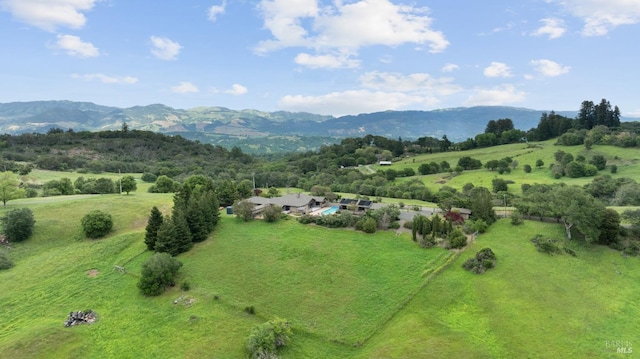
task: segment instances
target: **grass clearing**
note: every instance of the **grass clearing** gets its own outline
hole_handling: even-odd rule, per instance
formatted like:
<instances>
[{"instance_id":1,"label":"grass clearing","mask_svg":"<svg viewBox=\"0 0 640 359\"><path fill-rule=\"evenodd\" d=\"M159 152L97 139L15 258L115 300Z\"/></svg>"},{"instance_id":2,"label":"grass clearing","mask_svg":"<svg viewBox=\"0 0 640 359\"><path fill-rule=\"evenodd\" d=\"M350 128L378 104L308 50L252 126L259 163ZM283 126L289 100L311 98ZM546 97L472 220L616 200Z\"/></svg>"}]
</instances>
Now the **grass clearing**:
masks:
<instances>
[{"instance_id":1,"label":"grass clearing","mask_svg":"<svg viewBox=\"0 0 640 359\"><path fill-rule=\"evenodd\" d=\"M2 212L23 206L31 208L36 219L35 233L28 241L14 244L10 254L17 266L9 270L0 272L0 300L3 304L1 314L0 347L4 356L15 358L31 358L84 357L89 358L126 357L244 357L244 339L252 327L274 316L286 317L294 324L297 343L283 353L291 357L317 357L318 353L335 357L349 357L358 350L353 345L365 340L377 331L418 292L428 273L448 258L451 253L441 249L423 250L411 241L409 236L386 232L369 235L348 230L330 230L320 227L302 225L292 220L269 224L261 222L244 223L225 215L212 238L179 257L184 264L176 287L159 297L147 298L140 295L136 286L141 265L150 255L143 242L144 222L152 205L169 210L172 198L170 194L138 194L134 195L75 196L15 200ZM80 218L94 208L113 214L115 229L108 237L96 240L85 239L81 233ZM93 309L98 315L97 323L71 328L62 328L69 311ZM185 279L191 283L191 291L182 292L178 286ZM190 305L174 301L183 295L194 302ZM242 310L254 305L257 315L249 315ZM126 274L114 270L114 265L125 266Z\"/></svg>"},{"instance_id":2,"label":"grass clearing","mask_svg":"<svg viewBox=\"0 0 640 359\"><path fill-rule=\"evenodd\" d=\"M432 281L383 331L375 336L363 349L362 357L404 358L409 357L433 358L446 357L500 358L531 357L617 357L616 349L606 343L615 340L624 340L634 343L640 342L637 319L640 315L640 303L636 300L640 295L640 263L637 258L622 257L620 253L600 246L586 248L576 243L566 243L578 253L575 258L566 254L553 256L537 252L530 240L537 233L549 238L563 239L562 228L557 225L528 221L522 226L511 226L508 220L501 220L466 249L450 268ZM481 275L475 275L460 268L463 262L484 247L490 247L498 258L497 267Z\"/></svg>"}]
</instances>

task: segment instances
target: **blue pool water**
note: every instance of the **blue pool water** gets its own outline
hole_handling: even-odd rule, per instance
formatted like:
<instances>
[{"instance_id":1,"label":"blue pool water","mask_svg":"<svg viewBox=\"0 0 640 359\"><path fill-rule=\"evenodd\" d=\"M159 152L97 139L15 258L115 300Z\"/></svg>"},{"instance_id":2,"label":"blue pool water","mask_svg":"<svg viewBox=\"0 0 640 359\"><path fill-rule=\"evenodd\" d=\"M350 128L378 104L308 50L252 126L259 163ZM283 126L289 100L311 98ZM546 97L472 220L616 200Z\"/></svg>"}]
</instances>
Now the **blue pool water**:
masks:
<instances>
[{"instance_id":1,"label":"blue pool water","mask_svg":"<svg viewBox=\"0 0 640 359\"><path fill-rule=\"evenodd\" d=\"M333 206L325 210L320 214L324 215L329 215L335 213L339 210L339 207L337 206Z\"/></svg>"}]
</instances>

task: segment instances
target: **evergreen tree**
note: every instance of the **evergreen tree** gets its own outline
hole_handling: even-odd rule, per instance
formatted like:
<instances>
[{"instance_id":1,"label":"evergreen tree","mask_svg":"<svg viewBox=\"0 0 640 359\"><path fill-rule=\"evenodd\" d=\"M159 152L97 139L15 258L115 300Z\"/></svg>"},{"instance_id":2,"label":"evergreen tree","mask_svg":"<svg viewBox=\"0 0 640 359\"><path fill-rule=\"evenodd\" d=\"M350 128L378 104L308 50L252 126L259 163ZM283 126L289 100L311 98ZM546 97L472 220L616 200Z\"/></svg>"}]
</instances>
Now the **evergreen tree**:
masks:
<instances>
[{"instance_id":1,"label":"evergreen tree","mask_svg":"<svg viewBox=\"0 0 640 359\"><path fill-rule=\"evenodd\" d=\"M192 238L192 242L199 242L203 241L207 238L210 231L207 221L205 204L202 198L202 193L197 189L191 196L188 201L185 212L186 219Z\"/></svg>"},{"instance_id":2,"label":"evergreen tree","mask_svg":"<svg viewBox=\"0 0 640 359\"><path fill-rule=\"evenodd\" d=\"M220 214L219 211L220 203L214 191L212 190L208 190L203 193L201 200L203 203L202 209L205 214L207 227L208 231L211 232L215 228L219 221Z\"/></svg>"},{"instance_id":3,"label":"evergreen tree","mask_svg":"<svg viewBox=\"0 0 640 359\"><path fill-rule=\"evenodd\" d=\"M154 206L151 211L150 216L147 223L145 231L146 231L144 241L146 245L149 250L154 250L158 236L158 230L162 224L164 220L164 218L162 214L156 206Z\"/></svg>"},{"instance_id":4,"label":"evergreen tree","mask_svg":"<svg viewBox=\"0 0 640 359\"><path fill-rule=\"evenodd\" d=\"M491 194L487 188L481 187L475 187L470 194L471 199L470 203L471 217L472 220L482 219L489 225L493 223L498 219L493 209L492 200Z\"/></svg>"},{"instance_id":5,"label":"evergreen tree","mask_svg":"<svg viewBox=\"0 0 640 359\"><path fill-rule=\"evenodd\" d=\"M156 252L162 252L167 253L171 255L176 255L180 253L177 245L176 240L177 235L176 228L171 218L165 218L165 219L158 229L157 233L157 237L154 248Z\"/></svg>"},{"instance_id":6,"label":"evergreen tree","mask_svg":"<svg viewBox=\"0 0 640 359\"><path fill-rule=\"evenodd\" d=\"M577 118L578 122L579 128L588 130L594 127L596 120L596 111L594 103L591 101L583 101Z\"/></svg>"},{"instance_id":7,"label":"evergreen tree","mask_svg":"<svg viewBox=\"0 0 640 359\"><path fill-rule=\"evenodd\" d=\"M172 215L172 221L175 227L176 235L175 239L176 247L179 253L183 253L189 251L193 246L192 235L186 217L185 212L179 208L174 207Z\"/></svg>"}]
</instances>

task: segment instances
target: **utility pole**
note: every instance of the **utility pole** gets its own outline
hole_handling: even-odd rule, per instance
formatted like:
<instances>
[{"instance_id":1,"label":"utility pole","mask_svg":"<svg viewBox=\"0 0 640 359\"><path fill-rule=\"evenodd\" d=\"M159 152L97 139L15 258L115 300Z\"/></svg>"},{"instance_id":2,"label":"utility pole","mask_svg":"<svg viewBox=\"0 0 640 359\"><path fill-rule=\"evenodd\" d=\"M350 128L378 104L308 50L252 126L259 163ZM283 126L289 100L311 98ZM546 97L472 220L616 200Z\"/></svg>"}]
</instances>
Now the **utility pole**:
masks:
<instances>
[{"instance_id":1,"label":"utility pole","mask_svg":"<svg viewBox=\"0 0 640 359\"><path fill-rule=\"evenodd\" d=\"M120 196L122 196L122 186L120 169L119 170L119 182Z\"/></svg>"}]
</instances>

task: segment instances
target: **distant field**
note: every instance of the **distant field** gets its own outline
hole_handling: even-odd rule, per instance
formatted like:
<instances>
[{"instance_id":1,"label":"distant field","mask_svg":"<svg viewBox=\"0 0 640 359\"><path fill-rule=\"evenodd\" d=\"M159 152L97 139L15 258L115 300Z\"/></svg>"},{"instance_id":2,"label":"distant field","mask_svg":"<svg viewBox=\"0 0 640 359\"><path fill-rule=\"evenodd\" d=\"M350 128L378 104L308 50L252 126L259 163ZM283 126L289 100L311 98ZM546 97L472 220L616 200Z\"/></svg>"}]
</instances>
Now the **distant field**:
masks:
<instances>
[{"instance_id":1,"label":"distant field","mask_svg":"<svg viewBox=\"0 0 640 359\"><path fill-rule=\"evenodd\" d=\"M490 160L499 160L508 156L517 161L519 166L508 174L500 174L496 171L491 171L484 169L465 171L458 176L450 178L448 173L420 176L425 185L434 191L445 185L460 189L467 183L472 183L476 186L491 188L493 178L501 178L513 181L509 186L509 191L515 193L521 193L520 186L525 183L563 183L579 185L583 185L592 181L593 177L572 178L564 177L554 180L549 169L550 164L555 163L554 154L558 149L576 156L581 154L588 159L595 154L603 154L607 159L607 168L597 175L608 174L615 178L626 177L640 180L640 148L623 148L611 146L596 145L590 150L586 150L584 146L555 146L556 139L542 142L525 144L523 143L498 146L467 151L426 154L404 159L395 163L390 167L375 165L370 167L375 170L384 170L392 168L399 171L405 168L413 168L418 175L418 167L424 163L447 161L454 169L460 157L467 156L480 160L483 164ZM611 174L608 167L613 164L617 165L618 170L616 174ZM544 160L544 167L539 169L534 166L538 159ZM524 164L532 165L532 173L525 173L523 169ZM399 182L406 178L398 178Z\"/></svg>"}]
</instances>

